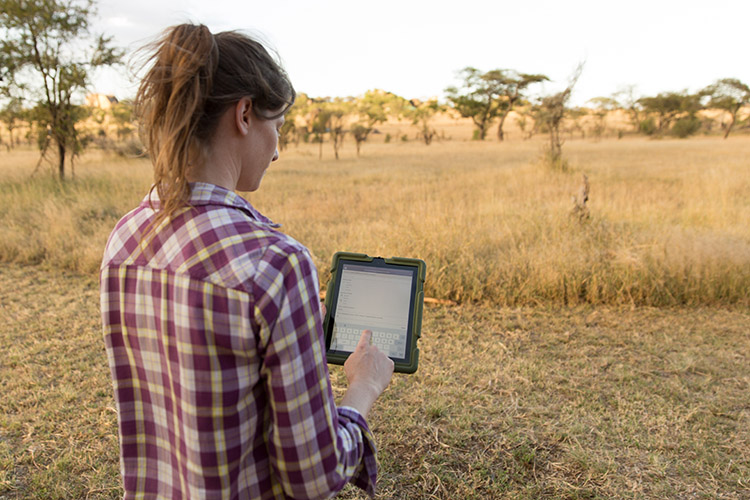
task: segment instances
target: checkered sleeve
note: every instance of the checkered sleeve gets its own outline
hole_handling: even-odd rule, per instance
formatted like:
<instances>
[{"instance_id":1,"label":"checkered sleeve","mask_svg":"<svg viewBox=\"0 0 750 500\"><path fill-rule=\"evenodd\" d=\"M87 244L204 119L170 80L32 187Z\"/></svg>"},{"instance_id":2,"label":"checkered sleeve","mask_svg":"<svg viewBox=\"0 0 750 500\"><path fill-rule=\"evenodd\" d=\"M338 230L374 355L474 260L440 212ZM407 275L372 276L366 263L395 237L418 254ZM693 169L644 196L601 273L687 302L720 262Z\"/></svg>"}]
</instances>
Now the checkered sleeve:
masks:
<instances>
[{"instance_id":1,"label":"checkered sleeve","mask_svg":"<svg viewBox=\"0 0 750 500\"><path fill-rule=\"evenodd\" d=\"M303 251L285 252L272 247L266 252L256 280L255 318L259 326L261 347L264 351L261 373L265 380L270 400L270 430L268 438L268 451L275 474L282 484L286 495L296 498L328 498L350 481L373 496L377 473L375 444L365 419L353 408L336 408L331 388L326 360L316 271L309 255Z\"/></svg>"}]
</instances>

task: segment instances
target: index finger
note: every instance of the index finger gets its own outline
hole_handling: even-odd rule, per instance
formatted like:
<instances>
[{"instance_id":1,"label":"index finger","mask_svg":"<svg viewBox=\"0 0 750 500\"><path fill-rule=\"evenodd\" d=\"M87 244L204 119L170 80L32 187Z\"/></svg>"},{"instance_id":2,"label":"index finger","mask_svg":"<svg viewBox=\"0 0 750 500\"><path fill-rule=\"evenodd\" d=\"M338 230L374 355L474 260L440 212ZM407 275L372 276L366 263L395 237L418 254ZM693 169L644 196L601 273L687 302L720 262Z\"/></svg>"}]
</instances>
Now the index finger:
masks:
<instances>
[{"instance_id":1,"label":"index finger","mask_svg":"<svg viewBox=\"0 0 750 500\"><path fill-rule=\"evenodd\" d=\"M358 343L358 345L364 345L366 346L371 344L372 342L372 331L367 329L362 331L362 334Z\"/></svg>"}]
</instances>

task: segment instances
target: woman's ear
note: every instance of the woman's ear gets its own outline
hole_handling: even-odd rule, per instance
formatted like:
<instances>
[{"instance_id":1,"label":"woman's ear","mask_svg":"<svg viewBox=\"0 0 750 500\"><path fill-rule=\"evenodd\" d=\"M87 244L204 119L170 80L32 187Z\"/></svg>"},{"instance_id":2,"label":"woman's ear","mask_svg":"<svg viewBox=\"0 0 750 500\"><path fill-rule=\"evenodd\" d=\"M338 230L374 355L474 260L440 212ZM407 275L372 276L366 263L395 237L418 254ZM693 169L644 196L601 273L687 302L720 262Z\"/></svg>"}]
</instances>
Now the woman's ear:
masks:
<instances>
[{"instance_id":1,"label":"woman's ear","mask_svg":"<svg viewBox=\"0 0 750 500\"><path fill-rule=\"evenodd\" d=\"M246 135L250 129L251 123L254 118L252 111L252 103L251 99L247 97L244 97L236 103L234 110L235 120L235 124L239 133L242 135Z\"/></svg>"}]
</instances>

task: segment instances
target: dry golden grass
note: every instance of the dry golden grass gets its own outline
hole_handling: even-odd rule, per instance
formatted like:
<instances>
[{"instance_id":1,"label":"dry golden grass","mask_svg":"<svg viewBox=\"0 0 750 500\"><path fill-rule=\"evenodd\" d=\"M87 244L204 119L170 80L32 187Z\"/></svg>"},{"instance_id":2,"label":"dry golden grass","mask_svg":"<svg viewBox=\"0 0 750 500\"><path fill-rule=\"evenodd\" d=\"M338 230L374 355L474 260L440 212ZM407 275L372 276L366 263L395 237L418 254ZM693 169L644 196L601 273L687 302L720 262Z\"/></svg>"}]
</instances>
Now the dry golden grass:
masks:
<instances>
[{"instance_id":1,"label":"dry golden grass","mask_svg":"<svg viewBox=\"0 0 750 500\"><path fill-rule=\"evenodd\" d=\"M540 142L437 143L429 147L419 144L365 145L362 158L356 159L352 150L340 161L317 161L315 149L290 150L268 175L261 190L250 197L261 209L286 225L286 230L312 247L323 270L333 252L342 249L385 255L415 255L428 262L428 294L443 298L504 304L602 302L658 305L688 303L747 303L746 291L750 285L750 206L746 193L750 192L750 140L742 137L727 141L700 138L689 141L653 141L638 139L596 142L570 141L565 150L576 172L567 174L549 172L538 164ZM591 184L591 219L582 225L570 217L573 196L581 181L579 172L586 172Z\"/></svg>"},{"instance_id":2,"label":"dry golden grass","mask_svg":"<svg viewBox=\"0 0 750 500\"><path fill-rule=\"evenodd\" d=\"M361 158L356 158L353 145L347 144L338 162L326 144L323 161L317 159L317 146L305 145L285 151L267 175L259 192L248 195L254 204L312 250L325 283L330 256L339 249L380 255L420 257L428 263L427 295L456 301L508 305L600 303L642 305L750 304L747 292L750 287L750 174L750 137L652 141L639 138L601 141L569 141L564 148L573 172L551 173L539 164L541 140L505 142L440 142L427 147L419 143L365 144ZM0 155L0 261L46 264L84 272L96 272L105 239L118 217L134 206L148 189L150 176L148 161L115 159L96 152L87 154L78 166L76 180L61 184L46 175L26 179L35 155L29 152ZM590 219L582 223L571 217L572 199L585 171L591 184Z\"/></svg>"},{"instance_id":3,"label":"dry golden grass","mask_svg":"<svg viewBox=\"0 0 750 500\"><path fill-rule=\"evenodd\" d=\"M740 500L750 498L750 339L748 311L716 308L681 309L582 307L555 310L540 308L492 308L467 305L456 307L428 307L425 312L419 371L414 375L397 375L369 417L381 453L378 499L660 499L695 498ZM41 266L0 265L0 487L0 499L79 499L120 497L116 415L98 313L98 289L96 279L67 272L47 272ZM340 397L346 380L339 366L331 369L335 391ZM348 487L343 498L364 498Z\"/></svg>"},{"instance_id":4,"label":"dry golden grass","mask_svg":"<svg viewBox=\"0 0 750 500\"><path fill-rule=\"evenodd\" d=\"M268 173L260 192L249 195L254 204L313 250L324 281L332 252L339 250L418 257L428 262L428 295L464 302L460 307L426 309L418 374L397 377L370 417L381 451L380 498L650 498L750 498L750 380L748 294L750 287L750 137L728 139L571 141L564 147L574 173L552 173L538 164L541 141L497 143L443 142L427 147L417 143L366 143L360 159L348 143L338 163L327 146L321 162L314 146L292 147ZM61 184L47 174L28 179L37 157L33 151L0 154L0 297L0 498L115 498L120 495L115 412L99 322L96 274L104 241L118 218L137 204L149 187L150 167L145 160L122 160L97 152L87 153L78 165L76 179ZM591 181L590 219L582 224L569 216L582 171ZM343 373L334 367L331 374L338 393L343 386ZM692 304L694 308L631 307ZM343 497L360 497L349 487Z\"/></svg>"},{"instance_id":5,"label":"dry golden grass","mask_svg":"<svg viewBox=\"0 0 750 500\"><path fill-rule=\"evenodd\" d=\"M97 272L104 244L116 221L139 202L150 186L150 166L145 160L125 160L96 151L88 153L76 165L75 178L61 184L50 172L43 171L30 178L38 157L38 151L15 150L11 153L0 154L0 260L28 264L44 263L53 267L89 273Z\"/></svg>"}]
</instances>

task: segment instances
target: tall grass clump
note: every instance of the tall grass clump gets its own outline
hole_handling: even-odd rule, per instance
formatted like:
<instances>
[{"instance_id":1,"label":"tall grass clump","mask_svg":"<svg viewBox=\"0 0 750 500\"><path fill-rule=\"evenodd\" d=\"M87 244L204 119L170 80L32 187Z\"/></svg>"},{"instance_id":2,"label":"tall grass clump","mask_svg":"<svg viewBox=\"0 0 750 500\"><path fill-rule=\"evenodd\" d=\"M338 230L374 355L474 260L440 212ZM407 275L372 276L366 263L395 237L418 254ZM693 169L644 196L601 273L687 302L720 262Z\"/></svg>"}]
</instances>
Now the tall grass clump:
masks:
<instances>
[{"instance_id":1,"label":"tall grass clump","mask_svg":"<svg viewBox=\"0 0 750 500\"><path fill-rule=\"evenodd\" d=\"M570 164L587 172L591 183L590 218L581 222L571 215L571 196L579 189L580 175L537 168L535 160L538 144L440 144L434 149L384 147L367 158L322 163L309 161L302 153L285 159L276 172L268 175L263 189L251 198L267 213L285 224L285 229L312 248L325 282L331 254L339 249L385 256L399 255L420 257L428 263L427 295L463 302L481 302L501 305L602 303L648 305L706 304L747 304L750 284L750 230L744 221L750 220L750 207L742 193L750 191L750 179L745 158L750 142L743 138L724 146L718 140L668 141L635 140L593 143L569 142Z\"/></svg>"},{"instance_id":2,"label":"tall grass clump","mask_svg":"<svg viewBox=\"0 0 750 500\"><path fill-rule=\"evenodd\" d=\"M564 304L694 305L750 303L750 203L746 194L750 191L750 138L738 137L725 141L713 138L673 140L568 141L566 152L570 173L538 168L539 141L495 143L457 142L435 143L429 149L417 144L373 144L361 159L344 149L341 160L318 160L314 144L286 150L280 162L272 165L259 192L247 194L253 204L311 249L325 286L331 255L337 251L354 251L383 256L421 257L428 265L426 295L455 301L503 305ZM86 272L96 269L106 237L117 219L136 205L148 189L151 176L148 160L126 160L88 154L79 166L77 179L62 184L43 175L30 179L5 166L11 156L0 156L0 260L51 265ZM581 171L587 174L591 187L588 218L571 217L573 195L580 187Z\"/></svg>"},{"instance_id":3,"label":"tall grass clump","mask_svg":"<svg viewBox=\"0 0 750 500\"><path fill-rule=\"evenodd\" d=\"M0 261L27 264L44 264L52 267L86 273L98 271L105 242L118 219L137 204L144 195L149 185L149 166L142 160L127 160L97 152L88 153L76 166L75 178L62 182L49 172L42 171L31 176L37 152L27 151L15 151L0 157Z\"/></svg>"}]
</instances>

